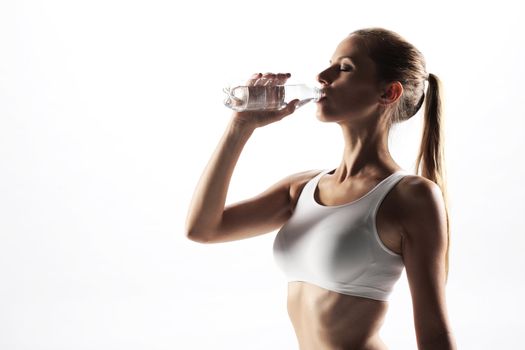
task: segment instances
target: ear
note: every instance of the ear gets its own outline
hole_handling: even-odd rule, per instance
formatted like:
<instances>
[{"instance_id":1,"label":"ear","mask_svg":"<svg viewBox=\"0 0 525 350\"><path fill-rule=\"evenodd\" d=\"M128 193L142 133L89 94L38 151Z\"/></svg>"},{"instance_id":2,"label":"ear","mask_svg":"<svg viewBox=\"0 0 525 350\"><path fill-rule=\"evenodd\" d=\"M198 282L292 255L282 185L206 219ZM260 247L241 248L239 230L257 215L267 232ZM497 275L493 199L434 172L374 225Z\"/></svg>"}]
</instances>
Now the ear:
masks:
<instances>
[{"instance_id":1,"label":"ear","mask_svg":"<svg viewBox=\"0 0 525 350\"><path fill-rule=\"evenodd\" d=\"M403 92L403 87L401 83L397 81L396 81L386 85L380 97L380 104L386 105L391 104L397 101L401 96Z\"/></svg>"}]
</instances>

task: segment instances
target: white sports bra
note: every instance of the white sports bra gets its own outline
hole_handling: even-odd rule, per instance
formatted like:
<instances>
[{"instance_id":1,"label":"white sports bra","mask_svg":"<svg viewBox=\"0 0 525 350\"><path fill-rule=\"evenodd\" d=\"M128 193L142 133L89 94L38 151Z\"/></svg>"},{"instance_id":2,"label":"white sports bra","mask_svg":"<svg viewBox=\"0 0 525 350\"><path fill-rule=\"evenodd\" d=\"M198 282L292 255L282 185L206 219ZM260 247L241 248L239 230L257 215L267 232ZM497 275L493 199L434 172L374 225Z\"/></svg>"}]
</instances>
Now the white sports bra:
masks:
<instances>
[{"instance_id":1,"label":"white sports bra","mask_svg":"<svg viewBox=\"0 0 525 350\"><path fill-rule=\"evenodd\" d=\"M279 231L274 239L273 250L274 259L289 281L304 281L339 293L386 301L404 268L402 256L388 249L381 241L378 235L375 220L379 206L386 195L396 183L409 173L404 170L399 170L387 177L361 198L342 205L326 206L319 204L313 196L321 177L330 171L325 170L307 182L300 195L292 215Z\"/></svg>"}]
</instances>

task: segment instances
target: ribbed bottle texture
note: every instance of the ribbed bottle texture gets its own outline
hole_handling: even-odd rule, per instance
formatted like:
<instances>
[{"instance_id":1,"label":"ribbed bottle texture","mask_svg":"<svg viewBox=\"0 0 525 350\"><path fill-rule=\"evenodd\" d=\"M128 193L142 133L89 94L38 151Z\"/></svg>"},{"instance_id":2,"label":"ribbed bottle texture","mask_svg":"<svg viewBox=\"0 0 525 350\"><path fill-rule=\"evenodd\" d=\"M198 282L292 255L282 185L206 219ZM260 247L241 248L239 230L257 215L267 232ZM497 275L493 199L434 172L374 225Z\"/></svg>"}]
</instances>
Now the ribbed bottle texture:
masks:
<instances>
[{"instance_id":1,"label":"ribbed bottle texture","mask_svg":"<svg viewBox=\"0 0 525 350\"><path fill-rule=\"evenodd\" d=\"M222 90L227 94L224 103L226 106L236 111L269 110L278 110L283 108L291 101L295 99L300 99L298 106L301 106L311 101L318 101L322 96L322 90L316 87L312 87L305 84L297 84L293 85L259 86L245 86L227 87Z\"/></svg>"}]
</instances>

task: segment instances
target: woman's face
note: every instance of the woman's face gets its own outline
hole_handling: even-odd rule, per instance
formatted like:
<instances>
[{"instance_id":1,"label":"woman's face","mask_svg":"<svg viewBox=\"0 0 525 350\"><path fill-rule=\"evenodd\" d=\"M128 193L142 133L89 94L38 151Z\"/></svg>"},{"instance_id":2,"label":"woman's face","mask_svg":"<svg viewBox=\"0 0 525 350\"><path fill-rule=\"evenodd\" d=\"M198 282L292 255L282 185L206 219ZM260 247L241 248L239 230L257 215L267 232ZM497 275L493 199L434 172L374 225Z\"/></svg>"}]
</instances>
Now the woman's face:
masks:
<instances>
[{"instance_id":1,"label":"woman's face","mask_svg":"<svg viewBox=\"0 0 525 350\"><path fill-rule=\"evenodd\" d=\"M317 116L319 120L328 121L368 120L370 115L377 114L380 98L383 93L376 77L375 63L367 55L366 49L359 37L350 35L338 45L330 61L330 66L317 75L317 79L324 88L326 98L324 98L317 103Z\"/></svg>"}]
</instances>

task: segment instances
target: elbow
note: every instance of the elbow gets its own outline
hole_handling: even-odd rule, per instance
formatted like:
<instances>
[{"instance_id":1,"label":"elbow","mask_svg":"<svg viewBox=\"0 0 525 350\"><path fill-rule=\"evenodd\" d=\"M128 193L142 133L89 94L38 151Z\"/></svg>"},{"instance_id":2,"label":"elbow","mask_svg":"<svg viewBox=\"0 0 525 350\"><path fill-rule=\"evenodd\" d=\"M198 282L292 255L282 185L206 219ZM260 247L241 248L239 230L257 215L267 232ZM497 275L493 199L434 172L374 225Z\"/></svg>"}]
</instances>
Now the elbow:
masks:
<instances>
[{"instance_id":1,"label":"elbow","mask_svg":"<svg viewBox=\"0 0 525 350\"><path fill-rule=\"evenodd\" d=\"M185 237L190 240L199 243L212 243L212 239L217 236L218 229L219 225L214 223L210 223L209 221L205 221L201 219L196 218L188 217L185 223Z\"/></svg>"},{"instance_id":2,"label":"elbow","mask_svg":"<svg viewBox=\"0 0 525 350\"><path fill-rule=\"evenodd\" d=\"M198 228L196 224L196 220L192 220L191 216L188 214L185 224L184 229L184 234L185 238L198 243L205 243L203 236Z\"/></svg>"},{"instance_id":3,"label":"elbow","mask_svg":"<svg viewBox=\"0 0 525 350\"><path fill-rule=\"evenodd\" d=\"M209 235L202 233L203 232L192 227L187 226L185 230L185 237L190 240L195 242L204 244L209 243L210 243Z\"/></svg>"},{"instance_id":4,"label":"elbow","mask_svg":"<svg viewBox=\"0 0 525 350\"><path fill-rule=\"evenodd\" d=\"M189 232L186 232L186 238L190 240L191 241L204 244L209 242L204 236Z\"/></svg>"}]
</instances>

